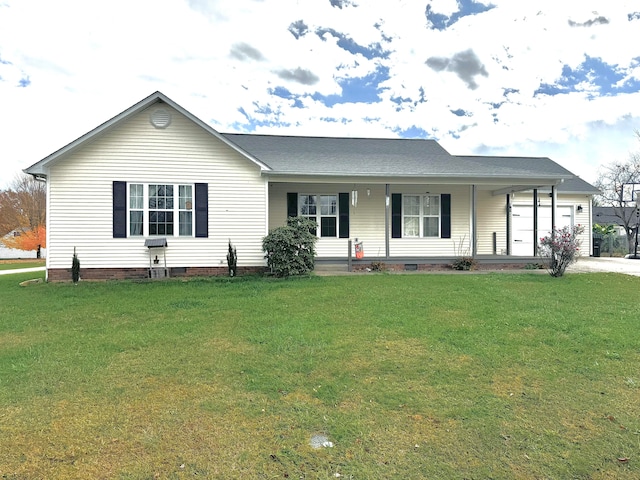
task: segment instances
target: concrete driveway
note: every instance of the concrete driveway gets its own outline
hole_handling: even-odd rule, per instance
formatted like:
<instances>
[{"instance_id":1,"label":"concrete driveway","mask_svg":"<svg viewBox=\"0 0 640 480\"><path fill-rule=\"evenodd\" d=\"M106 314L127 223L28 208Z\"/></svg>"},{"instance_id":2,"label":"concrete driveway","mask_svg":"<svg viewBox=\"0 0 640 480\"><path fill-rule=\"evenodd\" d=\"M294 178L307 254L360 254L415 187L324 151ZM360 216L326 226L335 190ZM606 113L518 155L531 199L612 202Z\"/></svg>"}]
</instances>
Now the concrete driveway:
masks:
<instances>
[{"instance_id":1,"label":"concrete driveway","mask_svg":"<svg viewBox=\"0 0 640 480\"><path fill-rule=\"evenodd\" d=\"M580 257L577 262L568 268L567 272L583 273L590 272L609 272L626 274L636 276L640 276L640 259L629 259L609 257Z\"/></svg>"},{"instance_id":2,"label":"concrete driveway","mask_svg":"<svg viewBox=\"0 0 640 480\"><path fill-rule=\"evenodd\" d=\"M0 275L14 274L18 273L35 272L44 271L47 269L44 267L32 267L30 268L16 269L0 270Z\"/></svg>"}]
</instances>

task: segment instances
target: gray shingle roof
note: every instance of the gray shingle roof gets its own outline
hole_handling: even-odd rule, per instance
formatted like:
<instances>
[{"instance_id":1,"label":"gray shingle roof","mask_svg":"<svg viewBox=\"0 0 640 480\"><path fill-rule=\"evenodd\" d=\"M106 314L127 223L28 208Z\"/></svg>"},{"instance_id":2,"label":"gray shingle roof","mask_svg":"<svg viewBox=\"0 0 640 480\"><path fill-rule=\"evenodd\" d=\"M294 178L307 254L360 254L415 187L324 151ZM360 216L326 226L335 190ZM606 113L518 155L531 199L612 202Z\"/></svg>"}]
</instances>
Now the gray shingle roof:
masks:
<instances>
[{"instance_id":1,"label":"gray shingle roof","mask_svg":"<svg viewBox=\"0 0 640 480\"><path fill-rule=\"evenodd\" d=\"M572 178L566 179L562 184L558 185L558 191L564 193L575 193L595 195L599 194L600 192L597 188L587 182L579 177L575 176Z\"/></svg>"},{"instance_id":2,"label":"gray shingle roof","mask_svg":"<svg viewBox=\"0 0 640 480\"><path fill-rule=\"evenodd\" d=\"M622 207L624 208L617 207L615 210L614 207L603 207L593 206L592 219L594 224L607 225L615 225L624 226L623 220L616 215L616 211L623 214L625 218L633 218L635 221L635 207Z\"/></svg>"},{"instance_id":3,"label":"gray shingle roof","mask_svg":"<svg viewBox=\"0 0 640 480\"><path fill-rule=\"evenodd\" d=\"M221 134L227 139L271 168L270 174L313 175L332 175L398 177L449 177L472 178L547 178L551 179L572 178L573 174L548 158L497 157L483 156L452 156L434 140L413 139L338 138L239 134Z\"/></svg>"}]
</instances>

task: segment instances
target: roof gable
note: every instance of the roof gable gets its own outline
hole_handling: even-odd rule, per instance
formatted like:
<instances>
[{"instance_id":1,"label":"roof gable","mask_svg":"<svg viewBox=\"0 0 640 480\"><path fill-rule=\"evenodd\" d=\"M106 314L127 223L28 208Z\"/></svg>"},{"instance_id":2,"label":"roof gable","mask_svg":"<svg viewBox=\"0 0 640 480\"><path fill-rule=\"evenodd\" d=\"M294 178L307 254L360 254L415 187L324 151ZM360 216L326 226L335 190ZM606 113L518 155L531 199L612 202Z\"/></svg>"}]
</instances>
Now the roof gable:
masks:
<instances>
[{"instance_id":1,"label":"roof gable","mask_svg":"<svg viewBox=\"0 0 640 480\"><path fill-rule=\"evenodd\" d=\"M156 92L144 99L82 136L24 170L27 173L36 176L46 176L46 168L107 132L149 107L155 104L166 104L177 111L212 135L216 138L241 154L257 165L263 170L269 170L268 166L240 148L239 146L231 142L209 125L198 118L177 104L160 92Z\"/></svg>"}]
</instances>

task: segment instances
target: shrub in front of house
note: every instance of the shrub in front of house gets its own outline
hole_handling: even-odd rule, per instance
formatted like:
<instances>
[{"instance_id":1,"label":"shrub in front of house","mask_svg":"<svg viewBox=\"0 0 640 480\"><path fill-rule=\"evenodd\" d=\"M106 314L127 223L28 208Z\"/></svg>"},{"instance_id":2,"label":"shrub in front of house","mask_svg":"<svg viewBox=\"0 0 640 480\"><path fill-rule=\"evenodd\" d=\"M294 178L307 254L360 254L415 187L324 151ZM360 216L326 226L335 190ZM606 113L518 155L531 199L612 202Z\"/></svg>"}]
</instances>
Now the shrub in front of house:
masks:
<instances>
[{"instance_id":1,"label":"shrub in front of house","mask_svg":"<svg viewBox=\"0 0 640 480\"><path fill-rule=\"evenodd\" d=\"M562 276L568 266L576 261L579 255L579 249L581 242L577 237L584 232L584 227L579 224L574 226L566 226L561 229L554 228L549 235L540 239L539 251L540 255L547 258L547 268L551 276L556 277Z\"/></svg>"},{"instance_id":2,"label":"shrub in front of house","mask_svg":"<svg viewBox=\"0 0 640 480\"><path fill-rule=\"evenodd\" d=\"M263 240L263 249L268 266L274 275L280 277L286 277L300 275L306 275L314 269L316 236L315 232L317 227L316 223L304 217L288 217L287 225L273 229Z\"/></svg>"}]
</instances>

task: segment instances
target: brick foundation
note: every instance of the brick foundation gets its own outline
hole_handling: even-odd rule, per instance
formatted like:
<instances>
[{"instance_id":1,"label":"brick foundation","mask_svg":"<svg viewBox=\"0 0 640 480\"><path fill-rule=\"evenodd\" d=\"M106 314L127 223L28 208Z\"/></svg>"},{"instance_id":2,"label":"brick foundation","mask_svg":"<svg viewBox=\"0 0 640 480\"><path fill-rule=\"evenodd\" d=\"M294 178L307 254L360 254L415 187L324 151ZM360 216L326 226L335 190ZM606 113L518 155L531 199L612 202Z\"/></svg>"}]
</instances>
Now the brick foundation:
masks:
<instances>
[{"instance_id":1,"label":"brick foundation","mask_svg":"<svg viewBox=\"0 0 640 480\"><path fill-rule=\"evenodd\" d=\"M431 264L427 263L410 263L406 264L400 263L384 263L380 266L382 271L400 272L407 271L438 272L439 271L458 271L453 269L450 263L435 263ZM473 267L472 271L488 271L511 270L522 270L527 267L528 263L478 263ZM352 267L352 271L367 271L372 268L371 264L359 264Z\"/></svg>"},{"instance_id":2,"label":"brick foundation","mask_svg":"<svg viewBox=\"0 0 640 480\"><path fill-rule=\"evenodd\" d=\"M127 279L132 280L149 279L149 268L80 268L80 280L85 281L122 280ZM174 267L169 269L169 277L195 277L218 276L228 276L228 268L226 267ZM53 282L68 282L72 281L71 269L48 269L48 281ZM238 267L237 272L238 276L250 274L260 274L266 271L265 267L261 266L253 267Z\"/></svg>"}]
</instances>

